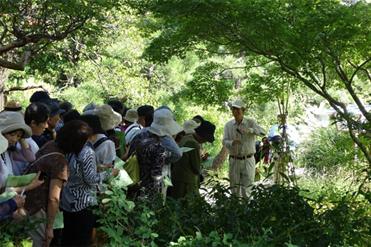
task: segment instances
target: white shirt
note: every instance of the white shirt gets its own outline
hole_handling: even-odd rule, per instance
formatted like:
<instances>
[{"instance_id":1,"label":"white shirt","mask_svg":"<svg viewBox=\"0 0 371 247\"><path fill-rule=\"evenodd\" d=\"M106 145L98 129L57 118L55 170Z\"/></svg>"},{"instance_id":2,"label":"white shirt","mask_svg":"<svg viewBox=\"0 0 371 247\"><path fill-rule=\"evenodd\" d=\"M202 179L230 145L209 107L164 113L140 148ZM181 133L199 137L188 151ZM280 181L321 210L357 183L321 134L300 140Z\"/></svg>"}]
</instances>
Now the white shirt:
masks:
<instances>
[{"instance_id":1,"label":"white shirt","mask_svg":"<svg viewBox=\"0 0 371 247\"><path fill-rule=\"evenodd\" d=\"M260 135L264 136L266 132L264 129L259 126L255 120L243 117L242 123L238 124L235 119L233 119L226 123L224 129L224 134L222 144L227 148L230 155L240 156L244 156L256 153L255 146L255 136ZM248 129L251 131L248 133L238 133L237 129L241 130L244 129ZM241 141L237 146L232 146L233 140L239 140Z\"/></svg>"},{"instance_id":2,"label":"white shirt","mask_svg":"<svg viewBox=\"0 0 371 247\"><path fill-rule=\"evenodd\" d=\"M139 133L140 133L141 129L143 128L139 123L135 122L133 124L128 127L125 131L125 137L126 143L130 145L131 140Z\"/></svg>"},{"instance_id":3,"label":"white shirt","mask_svg":"<svg viewBox=\"0 0 371 247\"><path fill-rule=\"evenodd\" d=\"M116 155L115 146L114 142L108 139L100 144L95 150L96 165L98 166L103 165L105 166L109 164L113 161L115 160ZM98 135L97 139L93 142L93 146L99 139L106 137L104 134L98 134Z\"/></svg>"}]
</instances>

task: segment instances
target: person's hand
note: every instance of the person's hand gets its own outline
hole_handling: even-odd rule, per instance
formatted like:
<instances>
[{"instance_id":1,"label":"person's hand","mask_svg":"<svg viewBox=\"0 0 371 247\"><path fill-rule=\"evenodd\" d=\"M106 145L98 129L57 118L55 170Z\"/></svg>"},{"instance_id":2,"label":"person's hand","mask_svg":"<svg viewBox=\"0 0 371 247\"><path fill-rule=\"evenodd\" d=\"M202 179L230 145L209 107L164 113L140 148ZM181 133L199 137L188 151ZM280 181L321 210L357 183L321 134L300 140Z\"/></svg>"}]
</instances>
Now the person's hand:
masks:
<instances>
[{"instance_id":1,"label":"person's hand","mask_svg":"<svg viewBox=\"0 0 371 247\"><path fill-rule=\"evenodd\" d=\"M41 171L39 171L35 177L26 187L26 191L28 191L38 187L45 182L43 181L45 180L41 180L40 182L39 177L41 173Z\"/></svg>"},{"instance_id":2,"label":"person's hand","mask_svg":"<svg viewBox=\"0 0 371 247\"><path fill-rule=\"evenodd\" d=\"M233 140L232 145L232 146L236 146L240 143L242 142L239 140Z\"/></svg>"},{"instance_id":3,"label":"person's hand","mask_svg":"<svg viewBox=\"0 0 371 247\"><path fill-rule=\"evenodd\" d=\"M209 153L203 153L205 154L201 156L202 161L203 161L207 160L210 155Z\"/></svg>"},{"instance_id":4,"label":"person's hand","mask_svg":"<svg viewBox=\"0 0 371 247\"><path fill-rule=\"evenodd\" d=\"M49 247L50 244L54 236L53 233L53 228L52 224L51 227L49 226L50 224L47 224L45 234L45 239L43 239L45 242L43 246L44 247Z\"/></svg>"},{"instance_id":5,"label":"person's hand","mask_svg":"<svg viewBox=\"0 0 371 247\"><path fill-rule=\"evenodd\" d=\"M241 129L241 132L246 133L250 133L250 129L248 128L244 128L246 129Z\"/></svg>"},{"instance_id":6,"label":"person's hand","mask_svg":"<svg viewBox=\"0 0 371 247\"><path fill-rule=\"evenodd\" d=\"M26 196L17 195L12 198L16 203L17 205L17 208L22 208L24 206L25 202L25 200Z\"/></svg>"},{"instance_id":7,"label":"person's hand","mask_svg":"<svg viewBox=\"0 0 371 247\"><path fill-rule=\"evenodd\" d=\"M125 152L120 158L124 161L126 161L128 158L130 146L127 144L125 146Z\"/></svg>"},{"instance_id":8,"label":"person's hand","mask_svg":"<svg viewBox=\"0 0 371 247\"><path fill-rule=\"evenodd\" d=\"M112 171L113 176L116 177L117 177L120 171L118 168L113 168Z\"/></svg>"}]
</instances>

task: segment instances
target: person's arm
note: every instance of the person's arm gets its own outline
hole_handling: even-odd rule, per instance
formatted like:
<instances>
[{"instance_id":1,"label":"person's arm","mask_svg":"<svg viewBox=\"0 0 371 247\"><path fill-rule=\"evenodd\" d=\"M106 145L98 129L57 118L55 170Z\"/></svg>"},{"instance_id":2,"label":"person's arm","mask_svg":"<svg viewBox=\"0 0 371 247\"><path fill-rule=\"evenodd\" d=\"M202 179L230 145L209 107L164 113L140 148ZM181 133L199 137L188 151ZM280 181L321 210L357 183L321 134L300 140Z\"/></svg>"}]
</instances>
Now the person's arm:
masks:
<instances>
[{"instance_id":1,"label":"person's arm","mask_svg":"<svg viewBox=\"0 0 371 247\"><path fill-rule=\"evenodd\" d=\"M30 146L25 139L20 139L24 141L20 142L21 148L16 148L14 152L10 152L11 157L11 160L17 161L28 162L32 162L36 160L35 154L33 152Z\"/></svg>"},{"instance_id":2,"label":"person's arm","mask_svg":"<svg viewBox=\"0 0 371 247\"><path fill-rule=\"evenodd\" d=\"M229 123L231 122L229 122L225 125L224 130L224 134L222 142L223 146L224 146L228 149L230 149L235 146L239 144L241 141L235 138L231 135L231 131L230 129L234 126L230 126ZM235 129L234 131L236 131Z\"/></svg>"},{"instance_id":3,"label":"person's arm","mask_svg":"<svg viewBox=\"0 0 371 247\"><path fill-rule=\"evenodd\" d=\"M49 220L46 225L45 238L45 240L44 247L48 247L54 236L53 233L53 227L56 214L59 212L59 207L60 197L61 189L62 191L63 180L59 179L51 179L49 189L49 196L48 201L47 212L46 213Z\"/></svg>"},{"instance_id":4,"label":"person's arm","mask_svg":"<svg viewBox=\"0 0 371 247\"><path fill-rule=\"evenodd\" d=\"M170 152L170 156L165 158L165 164L169 164L173 163L182 157L183 153L181 149L180 149L178 145L172 137L168 136L164 137L166 138L161 138L160 140L163 145L168 152Z\"/></svg>"},{"instance_id":5,"label":"person's arm","mask_svg":"<svg viewBox=\"0 0 371 247\"><path fill-rule=\"evenodd\" d=\"M200 155L200 150L199 145L193 147L194 149L190 151L189 152L190 158L191 168L194 174L199 175L200 175L202 170L201 167L201 163L202 161Z\"/></svg>"},{"instance_id":6,"label":"person's arm","mask_svg":"<svg viewBox=\"0 0 371 247\"><path fill-rule=\"evenodd\" d=\"M256 135L263 136L267 133L266 132L262 127L260 127L256 121L252 119L249 119L248 125L249 127L243 132L247 133L251 133Z\"/></svg>"},{"instance_id":7,"label":"person's arm","mask_svg":"<svg viewBox=\"0 0 371 247\"><path fill-rule=\"evenodd\" d=\"M44 184L44 180L39 181L39 177L41 173L40 171L39 171L33 180L27 185L23 187L14 187L13 190L19 194L23 191L23 188L25 191L29 191L40 186L43 182Z\"/></svg>"},{"instance_id":8,"label":"person's arm","mask_svg":"<svg viewBox=\"0 0 371 247\"><path fill-rule=\"evenodd\" d=\"M18 209L16 208L20 208L24 206L26 196L15 195L13 198L2 203L0 203L0 221L2 220L9 219L13 217L13 213Z\"/></svg>"},{"instance_id":9,"label":"person's arm","mask_svg":"<svg viewBox=\"0 0 371 247\"><path fill-rule=\"evenodd\" d=\"M22 148L30 148L30 146L27 141L23 138L22 137L19 141L20 144Z\"/></svg>"},{"instance_id":10,"label":"person's arm","mask_svg":"<svg viewBox=\"0 0 371 247\"><path fill-rule=\"evenodd\" d=\"M95 184L100 184L105 180L108 178L108 174L105 172L97 173L96 166L95 158L94 155L94 151L91 149L85 152L85 154L82 161L82 173L83 179L85 183L90 185Z\"/></svg>"}]
</instances>

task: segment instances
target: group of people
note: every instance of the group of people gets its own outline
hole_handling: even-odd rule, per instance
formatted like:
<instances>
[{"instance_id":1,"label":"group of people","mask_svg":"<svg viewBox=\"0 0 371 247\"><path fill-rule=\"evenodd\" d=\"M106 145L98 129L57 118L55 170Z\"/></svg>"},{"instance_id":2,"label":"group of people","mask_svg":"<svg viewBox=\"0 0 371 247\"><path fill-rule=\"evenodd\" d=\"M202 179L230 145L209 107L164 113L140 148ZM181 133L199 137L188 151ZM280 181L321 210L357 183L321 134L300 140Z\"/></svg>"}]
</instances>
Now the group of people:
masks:
<instances>
[{"instance_id":1,"label":"group of people","mask_svg":"<svg viewBox=\"0 0 371 247\"><path fill-rule=\"evenodd\" d=\"M0 192L11 190L15 193L12 197L0 204L0 220L11 218L15 210L24 207L31 215L47 220L39 225L36 230L26 234L33 240L34 246L49 246L54 238L53 228L56 215L61 211L63 215L64 228L62 232L61 246L89 246L93 230L96 225L96 217L92 211L99 200L98 192L106 190L100 185L111 177L116 177L120 171L114 167L116 159L126 160L136 154L140 170L141 190L136 192L136 197L151 199L160 194L178 199L199 191L199 180L202 169L202 162L209 156L202 148L203 143L214 141L215 125L198 115L186 121L180 126L170 108L166 106L155 108L149 105L144 105L134 109L128 108L120 101L111 101L104 105L97 106L93 103L88 104L81 114L70 103L51 98L46 92L40 91L32 95L29 106L24 111L18 102L10 101L0 114L0 151L1 155L0 174ZM234 119L225 124L223 142L229 153L229 176L233 193L244 198L249 198L255 175L255 136L265 135L265 130L260 127L255 120L244 117L244 101L235 99L231 108ZM21 187L6 187L8 175L19 175L36 174L31 182ZM165 178L171 179L172 186L170 193L164 182Z\"/></svg>"}]
</instances>

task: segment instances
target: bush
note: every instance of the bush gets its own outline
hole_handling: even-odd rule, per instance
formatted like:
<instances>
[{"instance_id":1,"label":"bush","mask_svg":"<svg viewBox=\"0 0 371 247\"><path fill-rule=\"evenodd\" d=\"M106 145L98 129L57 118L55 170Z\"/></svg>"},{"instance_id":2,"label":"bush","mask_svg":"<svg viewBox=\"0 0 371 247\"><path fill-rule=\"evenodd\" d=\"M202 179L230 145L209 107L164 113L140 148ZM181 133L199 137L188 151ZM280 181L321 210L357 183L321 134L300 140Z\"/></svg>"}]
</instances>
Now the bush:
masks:
<instances>
[{"instance_id":1,"label":"bush","mask_svg":"<svg viewBox=\"0 0 371 247\"><path fill-rule=\"evenodd\" d=\"M350 169L355 169L353 167L356 155L355 149L355 145L348 133L338 132L333 126L328 128L319 128L313 131L306 140L302 140L296 151L297 157L296 163L307 168L311 168L318 172L331 172L335 171L339 168ZM357 157L362 157L362 154L358 153Z\"/></svg>"},{"instance_id":2,"label":"bush","mask_svg":"<svg viewBox=\"0 0 371 247\"><path fill-rule=\"evenodd\" d=\"M114 246L120 245L127 246L344 246L348 245L357 246L362 246L369 241L371 236L369 228L370 217L369 202L355 202L346 197L338 201L331 201L331 207L327 207L329 202L321 199L310 199L303 196L303 192L297 187L292 188L284 186L275 185L266 187L262 184L254 187L252 193L253 199L248 201L231 194L229 188L223 185L216 179L209 179L206 184L209 188L204 195L194 195L178 200L168 198L165 202L159 197L156 204L146 201L139 203L132 209L133 203L128 203L123 192L112 188L111 199L105 200L107 208L99 214L104 217L102 229L107 233L107 246Z\"/></svg>"}]
</instances>

